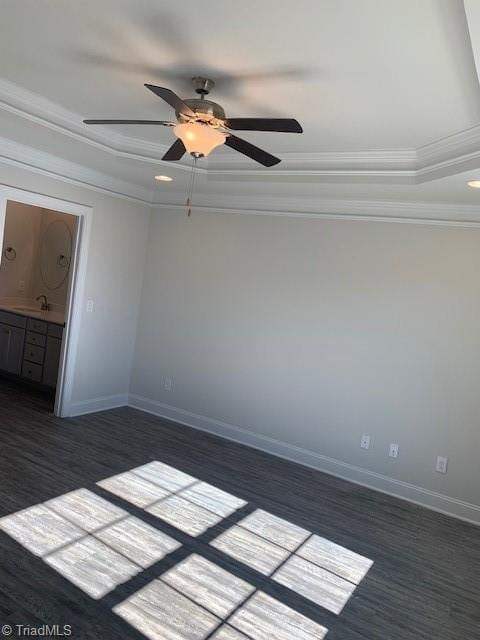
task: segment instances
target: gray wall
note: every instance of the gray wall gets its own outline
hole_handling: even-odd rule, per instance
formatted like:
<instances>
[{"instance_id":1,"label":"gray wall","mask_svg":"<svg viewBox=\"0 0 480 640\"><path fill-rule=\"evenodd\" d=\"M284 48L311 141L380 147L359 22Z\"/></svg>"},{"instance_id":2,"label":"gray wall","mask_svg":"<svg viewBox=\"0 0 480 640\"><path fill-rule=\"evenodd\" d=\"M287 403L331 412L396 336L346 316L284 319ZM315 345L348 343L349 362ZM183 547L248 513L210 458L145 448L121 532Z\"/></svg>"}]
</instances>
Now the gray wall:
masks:
<instances>
[{"instance_id":1,"label":"gray wall","mask_svg":"<svg viewBox=\"0 0 480 640\"><path fill-rule=\"evenodd\" d=\"M85 297L95 299L95 313L83 313L73 401L79 412L125 399L130 387L130 403L161 414L251 443L365 483L480 522L480 443L479 412L480 230L407 224L199 213L188 219L183 212L154 214L151 225L149 208L10 166L1 167L1 183L94 207ZM450 457L449 473L445 476L432 471L437 454ZM362 432L372 435L372 449L363 452L358 445ZM391 441L400 443L400 457L395 461L386 456ZM173 391L164 390L164 377L173 378Z\"/></svg>"},{"instance_id":2,"label":"gray wall","mask_svg":"<svg viewBox=\"0 0 480 640\"><path fill-rule=\"evenodd\" d=\"M333 470L354 479L455 512L456 501L436 503L433 492L479 505L480 385L480 230L409 224L196 213L189 219L181 212L156 212L152 221L131 386L132 404L221 432L220 421L247 431L231 431L231 436L249 441L248 433L273 439L288 444L294 458L318 454L321 467L329 468L327 457L334 459ZM433 471L437 454L451 458L447 476ZM389 442L400 443L400 456L396 461L386 456ZM372 435L372 448L366 452L358 446L362 432ZM173 378L173 391L164 390L164 377ZM410 494L403 482L423 488ZM390 485L381 479L384 475L395 481ZM362 477L361 468L374 472Z\"/></svg>"},{"instance_id":3,"label":"gray wall","mask_svg":"<svg viewBox=\"0 0 480 640\"><path fill-rule=\"evenodd\" d=\"M149 209L138 204L83 188L18 168L3 165L0 172L0 183L93 207L93 215L85 296L95 301L95 313L87 314L84 306L72 401L78 406L77 411L84 411L95 405L94 400L126 395L128 391L136 328L150 213Z\"/></svg>"}]
</instances>

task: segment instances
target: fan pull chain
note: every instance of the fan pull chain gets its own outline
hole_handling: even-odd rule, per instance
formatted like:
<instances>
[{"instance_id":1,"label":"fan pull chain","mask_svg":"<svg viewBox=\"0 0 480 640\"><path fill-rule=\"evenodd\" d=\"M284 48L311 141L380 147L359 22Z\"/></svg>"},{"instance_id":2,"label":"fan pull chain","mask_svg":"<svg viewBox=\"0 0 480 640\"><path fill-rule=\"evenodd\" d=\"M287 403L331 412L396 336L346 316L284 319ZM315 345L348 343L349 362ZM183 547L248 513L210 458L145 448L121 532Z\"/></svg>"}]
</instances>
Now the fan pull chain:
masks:
<instances>
[{"instance_id":1,"label":"fan pull chain","mask_svg":"<svg viewBox=\"0 0 480 640\"><path fill-rule=\"evenodd\" d=\"M187 209L187 213L188 217L191 217L193 194L195 179L195 173L197 161L197 156L193 155L192 169L191 171L189 184L188 195L186 203Z\"/></svg>"}]
</instances>

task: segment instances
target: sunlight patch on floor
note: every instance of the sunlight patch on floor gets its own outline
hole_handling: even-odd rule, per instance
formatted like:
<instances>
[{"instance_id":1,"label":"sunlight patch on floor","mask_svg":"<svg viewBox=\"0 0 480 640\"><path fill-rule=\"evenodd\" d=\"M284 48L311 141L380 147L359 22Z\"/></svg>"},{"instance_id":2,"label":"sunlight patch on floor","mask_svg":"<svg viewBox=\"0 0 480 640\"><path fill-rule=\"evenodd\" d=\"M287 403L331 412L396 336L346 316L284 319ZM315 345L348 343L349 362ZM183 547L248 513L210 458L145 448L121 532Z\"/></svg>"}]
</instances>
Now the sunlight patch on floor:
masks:
<instances>
[{"instance_id":1,"label":"sunlight patch on floor","mask_svg":"<svg viewBox=\"0 0 480 640\"><path fill-rule=\"evenodd\" d=\"M94 599L101 598L182 547L173 530L171 536L128 512L128 503L161 520L193 540L248 505L246 501L158 460L99 481L98 486L125 501L126 507L121 508L83 487L0 519L0 529ZM321 640L328 633L326 628L271 596L202 556L199 549L164 572L159 568L158 577L113 608L116 613L151 640L272 640ZM231 526L209 541L209 545L228 559L254 571L272 586L276 584L335 614L340 613L373 564L371 560L262 509L257 509L243 517L240 512Z\"/></svg>"},{"instance_id":2,"label":"sunlight patch on floor","mask_svg":"<svg viewBox=\"0 0 480 640\"><path fill-rule=\"evenodd\" d=\"M214 539L210 544L217 549L272 579L318 605L336 614L340 613L352 595L355 589L372 565L372 561L332 542L262 510L258 509Z\"/></svg>"},{"instance_id":3,"label":"sunlight patch on floor","mask_svg":"<svg viewBox=\"0 0 480 640\"><path fill-rule=\"evenodd\" d=\"M193 554L181 563L115 607L114 611L151 640L203 640L215 632L214 638L228 640L242 640L247 637L256 640L320 640L326 636L327 629L302 615L273 598L200 556Z\"/></svg>"}]
</instances>

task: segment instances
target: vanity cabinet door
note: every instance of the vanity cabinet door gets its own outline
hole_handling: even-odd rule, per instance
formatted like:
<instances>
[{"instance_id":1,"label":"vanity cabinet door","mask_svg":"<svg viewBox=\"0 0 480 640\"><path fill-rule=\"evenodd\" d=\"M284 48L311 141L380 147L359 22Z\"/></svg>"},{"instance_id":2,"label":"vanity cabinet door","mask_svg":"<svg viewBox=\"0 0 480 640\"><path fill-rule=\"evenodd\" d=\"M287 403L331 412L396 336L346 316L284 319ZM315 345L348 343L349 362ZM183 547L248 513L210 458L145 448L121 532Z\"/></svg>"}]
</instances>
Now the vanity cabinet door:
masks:
<instances>
[{"instance_id":1,"label":"vanity cabinet door","mask_svg":"<svg viewBox=\"0 0 480 640\"><path fill-rule=\"evenodd\" d=\"M46 348L43 372L43 383L48 386L52 387L56 387L57 382L58 372L62 341L51 336L47 336Z\"/></svg>"},{"instance_id":2,"label":"vanity cabinet door","mask_svg":"<svg viewBox=\"0 0 480 640\"><path fill-rule=\"evenodd\" d=\"M11 326L1 323L0 326L0 369L13 374L20 374L22 365L25 334L25 330L20 328Z\"/></svg>"}]
</instances>

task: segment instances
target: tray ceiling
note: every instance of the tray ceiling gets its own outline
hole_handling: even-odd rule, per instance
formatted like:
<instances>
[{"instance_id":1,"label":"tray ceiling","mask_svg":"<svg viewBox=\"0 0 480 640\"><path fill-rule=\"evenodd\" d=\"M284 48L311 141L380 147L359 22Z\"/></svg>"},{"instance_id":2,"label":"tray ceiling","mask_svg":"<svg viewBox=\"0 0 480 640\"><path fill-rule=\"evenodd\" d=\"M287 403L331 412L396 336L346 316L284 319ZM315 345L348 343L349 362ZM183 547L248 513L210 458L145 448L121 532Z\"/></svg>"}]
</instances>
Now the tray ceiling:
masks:
<instances>
[{"instance_id":1,"label":"tray ceiling","mask_svg":"<svg viewBox=\"0 0 480 640\"><path fill-rule=\"evenodd\" d=\"M409 199L423 198L419 183L475 170L480 164L480 87L476 66L480 52L480 34L476 3L458 0L298 0L294 5L270 0L245 0L241 5L211 0L207 3L146 0L83 0L79 3L60 3L55 0L2 0L0 75L0 135L7 141L10 155L26 146L144 190L151 190L152 175L168 171L176 179L169 192L183 191L189 163L167 165L158 161L172 140L172 131L164 128L128 127L89 129L80 123L83 117L171 118L171 110L143 87L145 81L170 87L184 97L191 95L190 76L208 73L217 83L212 96L232 116L294 116L304 125L304 136L245 132L245 138L282 157L281 165L267 171L225 149L217 150L203 165L205 173L204 188L220 192L230 189L241 191L246 182L265 182L251 191L277 190L281 181L291 191L311 183L318 192L323 184L366 182L369 193L379 184L378 195L384 197L389 185L407 184L413 187ZM445 182L451 200L458 201L454 186L458 181ZM471 194L458 200L472 202L475 196Z\"/></svg>"}]
</instances>

